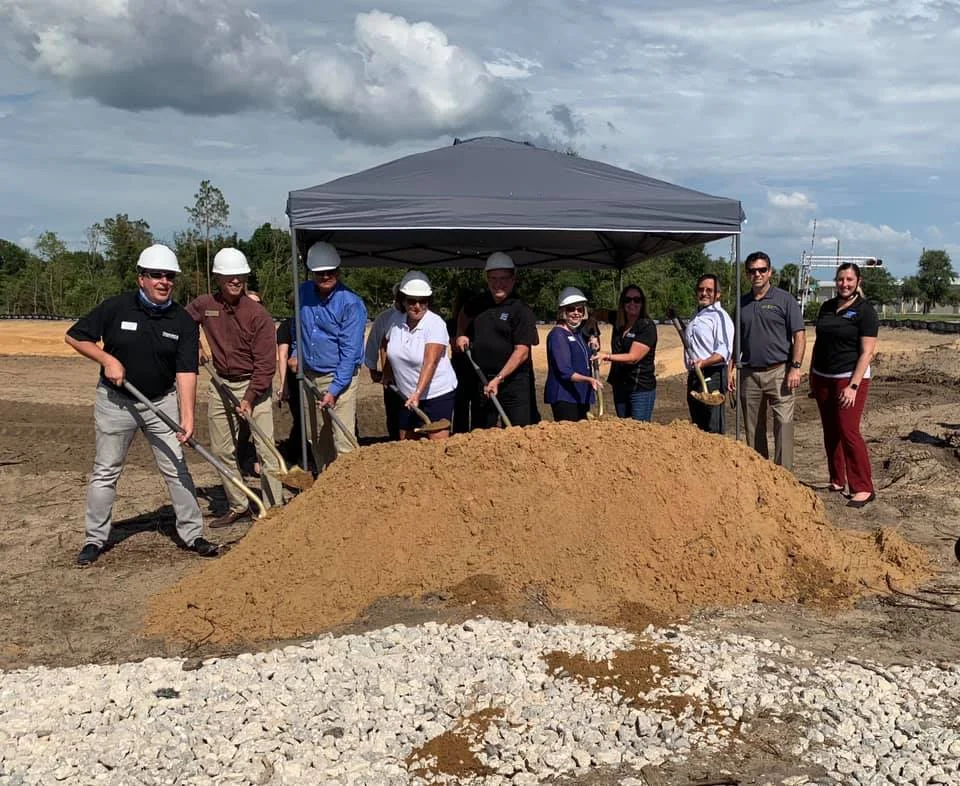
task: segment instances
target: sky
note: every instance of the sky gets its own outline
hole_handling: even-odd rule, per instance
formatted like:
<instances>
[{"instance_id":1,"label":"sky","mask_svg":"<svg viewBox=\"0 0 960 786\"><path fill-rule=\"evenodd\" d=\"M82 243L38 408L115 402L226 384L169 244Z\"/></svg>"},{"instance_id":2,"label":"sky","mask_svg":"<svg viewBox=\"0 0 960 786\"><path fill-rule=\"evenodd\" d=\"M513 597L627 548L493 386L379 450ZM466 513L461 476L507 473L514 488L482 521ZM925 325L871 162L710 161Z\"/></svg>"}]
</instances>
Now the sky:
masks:
<instances>
[{"instance_id":1,"label":"sky","mask_svg":"<svg viewBox=\"0 0 960 786\"><path fill-rule=\"evenodd\" d=\"M955 0L610 0L472 0L468 3L404 0L378 5L349 0L334 3L276 0L0 0L0 237L30 247L41 231L54 230L74 248L84 249L86 227L120 211L147 220L159 240L187 227L186 210L203 178L220 188L231 206L230 227L244 237L264 221L283 226L286 193L465 137L493 134L558 147L688 187L743 201L743 252L764 249L779 267L809 252L875 256L896 276L912 274L923 248L946 248L960 270L960 155L960 4ZM724 240L708 247L714 255L728 257L732 244Z\"/></svg>"}]
</instances>

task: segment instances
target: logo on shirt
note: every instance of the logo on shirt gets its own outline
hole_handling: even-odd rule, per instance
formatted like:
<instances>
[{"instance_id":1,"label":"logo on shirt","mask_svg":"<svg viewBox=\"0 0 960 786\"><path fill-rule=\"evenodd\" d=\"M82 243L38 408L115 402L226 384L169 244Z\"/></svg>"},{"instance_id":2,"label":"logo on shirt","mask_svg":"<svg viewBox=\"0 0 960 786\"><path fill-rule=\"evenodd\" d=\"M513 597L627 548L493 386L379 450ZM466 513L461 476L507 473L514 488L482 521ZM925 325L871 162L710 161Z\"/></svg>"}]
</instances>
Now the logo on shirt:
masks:
<instances>
[{"instance_id":1,"label":"logo on shirt","mask_svg":"<svg viewBox=\"0 0 960 786\"><path fill-rule=\"evenodd\" d=\"M839 316L846 319L852 319L857 316L857 312L852 310L847 310Z\"/></svg>"},{"instance_id":2,"label":"logo on shirt","mask_svg":"<svg viewBox=\"0 0 960 786\"><path fill-rule=\"evenodd\" d=\"M220 311L215 309L209 309L204 311L204 317L217 317L220 315Z\"/></svg>"},{"instance_id":3,"label":"logo on shirt","mask_svg":"<svg viewBox=\"0 0 960 786\"><path fill-rule=\"evenodd\" d=\"M120 326L121 330L132 331L136 331L138 327L138 323L134 322L126 321L122 321Z\"/></svg>"},{"instance_id":4,"label":"logo on shirt","mask_svg":"<svg viewBox=\"0 0 960 786\"><path fill-rule=\"evenodd\" d=\"M510 315L506 312L501 312L500 316L499 317L500 321L507 321Z\"/></svg>"},{"instance_id":5,"label":"logo on shirt","mask_svg":"<svg viewBox=\"0 0 960 786\"><path fill-rule=\"evenodd\" d=\"M168 338L174 340L179 340L179 335L165 331L163 331L162 334L163 337Z\"/></svg>"}]
</instances>

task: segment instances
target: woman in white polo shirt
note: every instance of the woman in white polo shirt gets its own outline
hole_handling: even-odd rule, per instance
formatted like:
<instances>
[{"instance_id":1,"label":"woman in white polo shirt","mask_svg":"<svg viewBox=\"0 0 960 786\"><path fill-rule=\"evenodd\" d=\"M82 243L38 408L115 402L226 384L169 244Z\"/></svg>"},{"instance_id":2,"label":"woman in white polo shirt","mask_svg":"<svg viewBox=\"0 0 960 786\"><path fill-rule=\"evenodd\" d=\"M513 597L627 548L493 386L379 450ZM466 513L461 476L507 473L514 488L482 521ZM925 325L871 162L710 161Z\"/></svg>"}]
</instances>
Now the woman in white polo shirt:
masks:
<instances>
[{"instance_id":1,"label":"woman in white polo shirt","mask_svg":"<svg viewBox=\"0 0 960 786\"><path fill-rule=\"evenodd\" d=\"M400 414L401 439L412 439L418 436L414 430L423 424L411 408L418 407L433 421L452 418L457 380L447 353L450 339L444 319L430 310L432 291L427 275L413 270L402 279L399 289L406 317L392 326L385 337L386 361L384 371L384 384L394 384L405 398L406 409ZM427 435L432 439L442 439L450 435L447 430Z\"/></svg>"}]
</instances>

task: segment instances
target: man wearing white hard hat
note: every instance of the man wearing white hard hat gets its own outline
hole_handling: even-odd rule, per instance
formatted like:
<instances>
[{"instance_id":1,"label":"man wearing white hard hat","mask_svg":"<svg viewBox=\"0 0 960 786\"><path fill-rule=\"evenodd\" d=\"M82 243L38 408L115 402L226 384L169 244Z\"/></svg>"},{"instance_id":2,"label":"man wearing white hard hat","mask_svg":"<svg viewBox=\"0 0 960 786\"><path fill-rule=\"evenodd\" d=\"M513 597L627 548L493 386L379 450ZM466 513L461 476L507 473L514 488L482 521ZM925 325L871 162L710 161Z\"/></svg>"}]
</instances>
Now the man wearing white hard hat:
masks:
<instances>
[{"instance_id":1,"label":"man wearing white hard hat","mask_svg":"<svg viewBox=\"0 0 960 786\"><path fill-rule=\"evenodd\" d=\"M217 556L220 548L202 537L202 516L181 445L193 435L200 335L191 317L172 299L175 277L181 271L174 252L159 243L142 251L137 262L138 290L109 298L75 323L67 332L65 340L78 353L102 365L95 406L96 455L87 490L84 545L75 562L83 568L97 560L109 544L117 484L130 444L137 431L144 432L169 490L174 509L178 536L186 547L204 558ZM123 389L123 381L129 381L170 418L181 423L184 433L176 436L162 420Z\"/></svg>"},{"instance_id":2,"label":"man wearing white hard hat","mask_svg":"<svg viewBox=\"0 0 960 786\"><path fill-rule=\"evenodd\" d=\"M208 423L212 452L229 467L235 467L240 472L237 453L241 418L252 420L269 439L273 440L272 385L276 367L276 333L273 320L262 304L247 295L246 284L251 270L245 255L237 248L223 248L214 257L213 270L218 292L197 297L185 309L202 328L211 350L213 366L226 387L240 403L238 407L218 390L211 378L208 389ZM282 488L277 476L280 470L274 451L254 432L252 436L261 466L261 487L264 507L283 504ZM226 527L251 517L246 496L224 477L222 483L229 509L209 523L212 528Z\"/></svg>"},{"instance_id":3,"label":"man wearing white hard hat","mask_svg":"<svg viewBox=\"0 0 960 786\"><path fill-rule=\"evenodd\" d=\"M399 286L404 309L404 316L393 322L384 339L386 361L384 366L383 381L385 385L393 385L402 393L404 408L398 417L402 440L417 438L417 430L423 423L412 409L419 408L433 422L445 420L449 422L453 415L457 379L447 353L450 340L445 320L430 309L433 292L428 277L419 271L412 271L405 275ZM428 439L442 439L450 435L448 429L430 432ZM399 401L401 396L392 393Z\"/></svg>"},{"instance_id":4,"label":"man wearing white hard hat","mask_svg":"<svg viewBox=\"0 0 960 786\"><path fill-rule=\"evenodd\" d=\"M497 424L498 414L489 397L496 396L513 425L524 426L539 422L539 413L536 405L534 373L531 358L531 347L540 343L535 317L531 309L513 294L516 281L514 261L504 252L495 252L488 257L484 269L489 291L465 307L459 320L456 347L460 352L470 348L474 359L489 381L483 388L482 404L471 427L491 428Z\"/></svg>"},{"instance_id":5,"label":"man wearing white hard hat","mask_svg":"<svg viewBox=\"0 0 960 786\"><path fill-rule=\"evenodd\" d=\"M340 256L335 246L321 241L313 244L308 250L306 262L314 280L301 283L299 291L299 311L302 346L297 348L305 376L315 381L323 395L318 403L320 408L330 408L349 428L355 425L359 379L358 374L364 358L364 337L367 315L362 299L340 281ZM316 435L315 454L321 471L338 456L351 451L353 446L349 438L334 427L331 418L323 417L318 431L316 411L310 410L311 435Z\"/></svg>"}]
</instances>

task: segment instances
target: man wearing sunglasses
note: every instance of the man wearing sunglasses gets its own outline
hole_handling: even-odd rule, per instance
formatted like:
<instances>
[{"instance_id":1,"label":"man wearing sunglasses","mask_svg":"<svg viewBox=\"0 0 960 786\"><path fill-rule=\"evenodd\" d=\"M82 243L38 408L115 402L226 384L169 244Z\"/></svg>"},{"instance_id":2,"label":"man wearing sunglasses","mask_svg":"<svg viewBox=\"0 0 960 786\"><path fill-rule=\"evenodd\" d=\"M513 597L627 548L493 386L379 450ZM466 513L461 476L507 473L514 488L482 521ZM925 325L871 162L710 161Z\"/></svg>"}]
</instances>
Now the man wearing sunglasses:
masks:
<instances>
[{"instance_id":1,"label":"man wearing sunglasses","mask_svg":"<svg viewBox=\"0 0 960 786\"><path fill-rule=\"evenodd\" d=\"M742 368L739 397L744 414L746 440L761 456L769 457L767 434L767 408L772 409L775 450L774 461L790 471L793 465L793 425L795 392L800 383L800 370L805 350L805 333L802 314L798 301L786 291L770 285L773 272L769 256L761 251L749 254L745 261L745 268L751 283L751 291L742 297L739 307L740 348ZM735 376L730 374L730 390L735 386Z\"/></svg>"},{"instance_id":2,"label":"man wearing sunglasses","mask_svg":"<svg viewBox=\"0 0 960 786\"><path fill-rule=\"evenodd\" d=\"M350 429L355 425L359 382L358 373L364 358L364 335L367 313L362 299L340 281L340 255L333 245L322 241L312 244L308 251L306 262L314 280L301 283L299 291L299 311L302 346L298 348L305 376L315 382L323 394L317 405L321 408L330 408ZM321 471L340 455L351 451L353 446L349 438L337 429L330 418L322 417L318 432L315 407L306 413L310 419L310 434L316 438L317 471Z\"/></svg>"},{"instance_id":3,"label":"man wearing sunglasses","mask_svg":"<svg viewBox=\"0 0 960 786\"><path fill-rule=\"evenodd\" d=\"M84 545L76 560L78 567L87 567L97 560L106 547L112 527L112 508L119 479L131 441L138 430L145 434L172 498L178 536L187 548L204 557L217 557L220 548L202 537L202 517L181 444L193 435L198 365L199 332L191 317L172 298L175 278L180 269L174 252L164 245L154 245L141 252L137 265L139 289L106 300L68 329L65 340L78 353L102 365L95 403L96 455L87 490ZM139 389L155 406L181 425L184 432L176 436L164 422L122 388L125 379Z\"/></svg>"}]
</instances>

